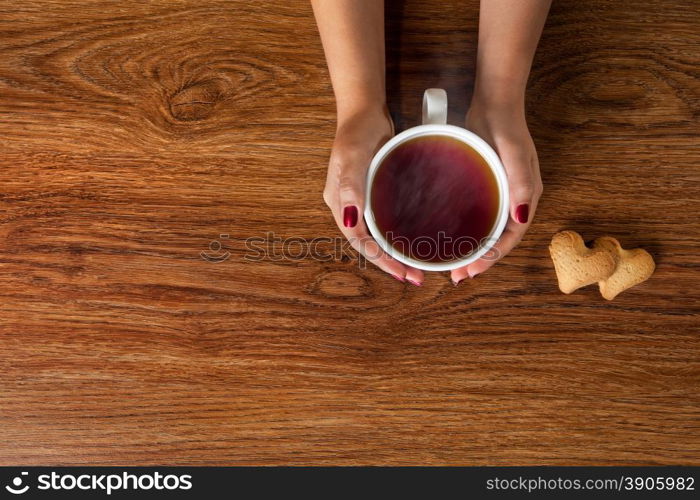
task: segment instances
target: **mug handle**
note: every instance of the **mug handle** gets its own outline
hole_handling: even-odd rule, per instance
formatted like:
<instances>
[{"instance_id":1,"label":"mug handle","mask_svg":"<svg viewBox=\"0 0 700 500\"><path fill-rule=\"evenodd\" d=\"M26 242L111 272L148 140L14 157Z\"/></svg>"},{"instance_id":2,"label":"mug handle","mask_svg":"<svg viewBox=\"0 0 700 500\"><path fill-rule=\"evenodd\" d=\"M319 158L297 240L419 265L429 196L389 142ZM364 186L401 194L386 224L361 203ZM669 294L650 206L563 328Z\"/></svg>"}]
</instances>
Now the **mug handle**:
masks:
<instances>
[{"instance_id":1,"label":"mug handle","mask_svg":"<svg viewBox=\"0 0 700 500\"><path fill-rule=\"evenodd\" d=\"M423 100L422 123L424 125L432 124L445 125L447 120L447 95L445 89L431 88L425 91Z\"/></svg>"}]
</instances>

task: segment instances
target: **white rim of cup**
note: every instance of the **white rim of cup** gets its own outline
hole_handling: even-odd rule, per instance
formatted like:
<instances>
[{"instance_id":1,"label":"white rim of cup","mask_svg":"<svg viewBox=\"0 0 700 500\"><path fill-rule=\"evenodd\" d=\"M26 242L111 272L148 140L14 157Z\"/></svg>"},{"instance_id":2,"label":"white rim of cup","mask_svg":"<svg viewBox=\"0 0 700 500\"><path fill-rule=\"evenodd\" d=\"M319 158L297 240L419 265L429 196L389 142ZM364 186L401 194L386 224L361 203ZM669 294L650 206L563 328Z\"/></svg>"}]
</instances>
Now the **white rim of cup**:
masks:
<instances>
[{"instance_id":1,"label":"white rim of cup","mask_svg":"<svg viewBox=\"0 0 700 500\"><path fill-rule=\"evenodd\" d=\"M427 271L446 271L459 268L474 262L487 253L501 236L509 217L509 195L507 175L499 157L490 145L474 133L463 128L445 124L447 108L446 95L442 89L428 89L425 94L423 114L424 124L405 130L388 141L373 157L368 170L366 188L364 218L370 233L382 250L395 259L411 267ZM401 144L411 139L429 135L447 136L457 139L471 147L484 158L495 176L499 191L499 205L496 221L486 239L486 243L464 258L445 262L436 262L422 261L406 256L392 247L377 226L371 206L372 200L371 195L374 178L379 166L389 153Z\"/></svg>"}]
</instances>

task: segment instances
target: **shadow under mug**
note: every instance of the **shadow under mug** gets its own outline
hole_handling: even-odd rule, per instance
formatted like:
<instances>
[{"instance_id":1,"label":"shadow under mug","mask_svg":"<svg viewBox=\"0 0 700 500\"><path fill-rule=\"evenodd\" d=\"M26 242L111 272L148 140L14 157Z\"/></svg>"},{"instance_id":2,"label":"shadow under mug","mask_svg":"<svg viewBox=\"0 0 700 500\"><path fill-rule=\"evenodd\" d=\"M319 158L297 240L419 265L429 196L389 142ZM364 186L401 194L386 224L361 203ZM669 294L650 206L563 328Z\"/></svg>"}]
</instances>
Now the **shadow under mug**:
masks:
<instances>
[{"instance_id":1,"label":"shadow under mug","mask_svg":"<svg viewBox=\"0 0 700 500\"><path fill-rule=\"evenodd\" d=\"M463 128L446 124L447 114L447 95L443 89L427 89L424 94L422 118L422 125L410 128L393 137L376 153L370 164L367 176L365 207L364 218L370 233L382 250L397 260L411 267L427 271L446 271L465 266L479 259L491 249L503 232L509 216L509 197L508 182L505 170L497 154L485 141L475 134ZM446 136L457 140L469 146L481 156L494 174L498 188L499 203L496 218L489 234L468 254L458 259L442 262L427 261L415 259L400 252L390 244L376 223L372 208L372 188L375 175L385 158L398 146L409 140L423 136Z\"/></svg>"}]
</instances>

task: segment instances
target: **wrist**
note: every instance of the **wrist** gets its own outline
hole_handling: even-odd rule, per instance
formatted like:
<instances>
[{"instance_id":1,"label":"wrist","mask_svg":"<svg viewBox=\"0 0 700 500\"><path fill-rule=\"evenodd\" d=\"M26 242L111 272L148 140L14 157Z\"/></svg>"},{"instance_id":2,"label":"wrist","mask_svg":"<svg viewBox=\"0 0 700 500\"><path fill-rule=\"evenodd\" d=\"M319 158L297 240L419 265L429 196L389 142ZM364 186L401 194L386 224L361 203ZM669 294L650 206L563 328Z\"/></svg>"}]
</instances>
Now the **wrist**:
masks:
<instances>
[{"instance_id":1,"label":"wrist","mask_svg":"<svg viewBox=\"0 0 700 500\"><path fill-rule=\"evenodd\" d=\"M519 91L517 87L499 84L498 85L484 86L476 85L466 117L467 123L491 129L493 134L500 130L527 127L524 102L524 91Z\"/></svg>"},{"instance_id":2,"label":"wrist","mask_svg":"<svg viewBox=\"0 0 700 500\"><path fill-rule=\"evenodd\" d=\"M489 109L498 110L508 110L511 112L524 112L525 92L526 81L524 82L516 78L502 77L480 78L477 77L472 98L472 105L479 104Z\"/></svg>"},{"instance_id":3,"label":"wrist","mask_svg":"<svg viewBox=\"0 0 700 500\"><path fill-rule=\"evenodd\" d=\"M369 101L353 100L350 102L338 102L337 107L337 121L339 128L342 124L354 121L359 117L370 116L382 116L386 114L386 104L384 100L378 101Z\"/></svg>"},{"instance_id":4,"label":"wrist","mask_svg":"<svg viewBox=\"0 0 700 500\"><path fill-rule=\"evenodd\" d=\"M388 108L384 99L375 99L371 100L357 99L350 100L338 101L337 106L337 128L342 128L348 124L356 123L358 119L375 119L379 121L389 118Z\"/></svg>"}]
</instances>

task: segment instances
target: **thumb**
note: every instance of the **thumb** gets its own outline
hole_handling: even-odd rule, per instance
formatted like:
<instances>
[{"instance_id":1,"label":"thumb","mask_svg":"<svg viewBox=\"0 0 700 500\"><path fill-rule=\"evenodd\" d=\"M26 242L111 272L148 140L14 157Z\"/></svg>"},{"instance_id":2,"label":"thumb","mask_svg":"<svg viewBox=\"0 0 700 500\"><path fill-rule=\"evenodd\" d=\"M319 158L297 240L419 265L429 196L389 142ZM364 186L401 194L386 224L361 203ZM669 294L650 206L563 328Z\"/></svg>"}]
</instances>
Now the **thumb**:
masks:
<instances>
[{"instance_id":1,"label":"thumb","mask_svg":"<svg viewBox=\"0 0 700 500\"><path fill-rule=\"evenodd\" d=\"M501 156L507 175L509 184L510 206L510 215L513 220L520 224L527 224L531 216L531 209L535 192L535 175L531 164L531 160L528 155L523 155L522 152L504 152Z\"/></svg>"},{"instance_id":2,"label":"thumb","mask_svg":"<svg viewBox=\"0 0 700 500\"><path fill-rule=\"evenodd\" d=\"M353 176L343 175L339 180L338 190L339 216L343 219L338 223L347 228L352 228L356 227L364 211L364 193L365 189L364 182L364 176L358 175Z\"/></svg>"}]
</instances>

